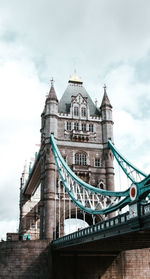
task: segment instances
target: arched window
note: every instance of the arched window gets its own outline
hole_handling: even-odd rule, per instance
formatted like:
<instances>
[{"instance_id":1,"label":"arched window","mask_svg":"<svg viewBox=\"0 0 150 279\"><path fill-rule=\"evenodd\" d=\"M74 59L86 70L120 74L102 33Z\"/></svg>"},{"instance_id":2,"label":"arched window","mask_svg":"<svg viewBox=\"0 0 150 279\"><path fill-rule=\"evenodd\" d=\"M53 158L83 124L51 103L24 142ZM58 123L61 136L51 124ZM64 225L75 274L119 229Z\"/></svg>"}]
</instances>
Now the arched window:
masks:
<instances>
[{"instance_id":1,"label":"arched window","mask_svg":"<svg viewBox=\"0 0 150 279\"><path fill-rule=\"evenodd\" d=\"M79 114L79 110L77 106L75 106L74 109L74 116L78 116Z\"/></svg>"},{"instance_id":2,"label":"arched window","mask_svg":"<svg viewBox=\"0 0 150 279\"><path fill-rule=\"evenodd\" d=\"M99 188L101 189L105 189L103 181L100 181L98 185Z\"/></svg>"},{"instance_id":3,"label":"arched window","mask_svg":"<svg viewBox=\"0 0 150 279\"><path fill-rule=\"evenodd\" d=\"M75 156L75 165L87 165L87 157L86 153L76 153Z\"/></svg>"},{"instance_id":4,"label":"arched window","mask_svg":"<svg viewBox=\"0 0 150 279\"><path fill-rule=\"evenodd\" d=\"M86 117L86 109L87 108L83 107L81 109L81 115L82 117Z\"/></svg>"}]
</instances>

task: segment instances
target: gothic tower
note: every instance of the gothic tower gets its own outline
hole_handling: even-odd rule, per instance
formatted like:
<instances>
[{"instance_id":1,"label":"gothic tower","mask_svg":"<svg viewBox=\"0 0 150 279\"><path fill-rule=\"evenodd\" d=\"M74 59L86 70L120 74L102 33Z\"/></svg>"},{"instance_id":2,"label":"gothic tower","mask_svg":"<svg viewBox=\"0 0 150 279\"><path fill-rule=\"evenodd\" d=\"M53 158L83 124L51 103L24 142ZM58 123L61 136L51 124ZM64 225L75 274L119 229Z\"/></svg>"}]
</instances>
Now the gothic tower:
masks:
<instances>
[{"instance_id":1,"label":"gothic tower","mask_svg":"<svg viewBox=\"0 0 150 279\"><path fill-rule=\"evenodd\" d=\"M51 88L47 99L46 100L44 111L42 115L41 140L41 162L42 160L41 169L41 238L53 238L54 230L54 214L55 193L55 188L57 183L58 177L49 139L51 133L54 133L55 139L60 151L68 164L71 168L80 178L94 186L103 188L104 189L112 190L114 186L113 156L108 148L107 138L113 139L112 107L106 92L106 87L104 87L104 94L100 108L96 107L91 98L83 86L83 81L77 76L76 71L73 76L69 79L67 87L60 101L58 101L54 87L52 82Z\"/></svg>"},{"instance_id":2,"label":"gothic tower","mask_svg":"<svg viewBox=\"0 0 150 279\"><path fill-rule=\"evenodd\" d=\"M53 154L50 143L50 135L52 132L57 139L58 121L58 101L52 79L51 83L51 87L47 98L45 103L45 107L42 116L41 139L41 152L40 150L41 156L41 215L40 222L41 220L40 230L40 234L41 238L51 239L53 238L54 224L54 211L55 205L54 203L55 199L56 173L56 168Z\"/></svg>"},{"instance_id":3,"label":"gothic tower","mask_svg":"<svg viewBox=\"0 0 150 279\"><path fill-rule=\"evenodd\" d=\"M113 142L113 132L112 109L105 87L100 108L95 105L83 85L81 78L79 78L75 72L69 79L67 87L59 102L54 88L53 79L51 82L51 87L45 102L45 106L41 118L41 146L39 156L38 166L40 166L40 177L39 186L41 191L38 206L38 213L40 210L40 239L53 239L59 231L59 236L63 234L64 220L70 217L66 209L60 210L63 208L64 196L63 187L59 178L55 163L50 141L50 133L54 134L55 140L62 155L69 166L81 179L94 186L109 190L113 190L114 186L114 179L113 156L108 147L108 139L111 138ZM72 217L74 213L74 204L70 205ZM66 208L69 204L69 199L66 198ZM24 228L23 232L27 231L24 224L23 228ZM20 223L22 222L22 218L20 216ZM20 212L23 212L21 206ZM58 230L58 222L60 224ZM25 192L28 193L29 189ZM59 211L59 214L55 213ZM24 220L26 219L24 215Z\"/></svg>"}]
</instances>

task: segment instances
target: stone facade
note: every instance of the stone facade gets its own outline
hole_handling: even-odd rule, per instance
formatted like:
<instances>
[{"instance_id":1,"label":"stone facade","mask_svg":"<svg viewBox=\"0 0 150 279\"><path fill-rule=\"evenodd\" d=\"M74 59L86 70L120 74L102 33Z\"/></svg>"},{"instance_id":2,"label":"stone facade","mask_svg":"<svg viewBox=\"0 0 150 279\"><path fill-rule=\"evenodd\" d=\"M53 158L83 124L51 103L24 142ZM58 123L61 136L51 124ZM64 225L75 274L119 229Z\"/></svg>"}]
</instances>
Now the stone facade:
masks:
<instances>
[{"instance_id":1,"label":"stone facade","mask_svg":"<svg viewBox=\"0 0 150 279\"><path fill-rule=\"evenodd\" d=\"M114 189L114 179L113 156L108 147L107 141L109 137L113 142L113 132L112 109L105 87L103 97L100 108L95 105L83 86L83 82L75 74L69 79L68 86L63 95L60 101L58 101L52 80L50 91L46 99L45 106L41 118L41 137L40 160L41 167L40 182L40 193L37 200L33 197L25 197L22 193L20 197L20 234L31 234L33 239L39 237L39 225L40 227L40 237L43 239L53 239L56 229L61 226L61 236L63 233L63 223L65 218L70 218L67 214L67 208L70 204L66 197L65 214L66 215L55 213L59 211L59 207L63 208L63 187L58 187L59 182L60 183L50 142L50 134L53 133L57 144L62 155L72 170L83 180L94 186L109 190ZM75 207L71 204L71 216L74 216ZM21 189L24 189L24 182L25 170L22 179ZM61 204L55 203L59 196ZM34 235L35 227L35 223L37 230ZM59 226L59 221L62 224Z\"/></svg>"}]
</instances>

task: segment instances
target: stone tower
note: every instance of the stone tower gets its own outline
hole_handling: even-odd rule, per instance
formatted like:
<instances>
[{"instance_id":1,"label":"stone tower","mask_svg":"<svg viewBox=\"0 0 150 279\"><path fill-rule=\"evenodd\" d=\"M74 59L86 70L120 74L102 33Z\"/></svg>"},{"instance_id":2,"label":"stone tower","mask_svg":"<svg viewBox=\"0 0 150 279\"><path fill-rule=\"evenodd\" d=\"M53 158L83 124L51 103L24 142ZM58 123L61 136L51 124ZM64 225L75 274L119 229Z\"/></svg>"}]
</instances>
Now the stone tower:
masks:
<instances>
[{"instance_id":1,"label":"stone tower","mask_svg":"<svg viewBox=\"0 0 150 279\"><path fill-rule=\"evenodd\" d=\"M70 217L62 215L62 219L58 220L58 216L55 215L56 203L58 196L61 203L63 202L62 190L58 190L59 180L54 158L51 147L50 140L50 134L53 133L57 144L60 151L65 160L72 170L83 180L94 186L110 190L114 189L114 179L113 156L108 147L107 141L110 137L113 141L113 132L112 109L106 90L106 86L104 86L104 92L100 108L95 105L83 85L81 78L79 78L75 72L70 78L67 87L59 102L54 88L53 79L51 82L51 87L45 103L45 107L41 116L41 137L40 160L40 185L41 193L39 198L40 200L40 238L53 240L58 221L61 222L61 227L63 227L63 220ZM71 206L72 211L73 213L73 206Z\"/></svg>"}]
</instances>

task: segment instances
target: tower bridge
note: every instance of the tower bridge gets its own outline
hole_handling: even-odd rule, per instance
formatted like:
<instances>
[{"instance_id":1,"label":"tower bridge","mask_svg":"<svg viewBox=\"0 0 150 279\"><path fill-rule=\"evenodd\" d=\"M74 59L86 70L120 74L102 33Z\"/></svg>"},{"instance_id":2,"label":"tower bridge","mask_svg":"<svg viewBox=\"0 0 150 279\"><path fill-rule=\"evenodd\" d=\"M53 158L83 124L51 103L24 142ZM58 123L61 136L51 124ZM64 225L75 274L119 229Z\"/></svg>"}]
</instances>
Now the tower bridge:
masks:
<instances>
[{"instance_id":1,"label":"tower bridge","mask_svg":"<svg viewBox=\"0 0 150 279\"><path fill-rule=\"evenodd\" d=\"M114 265L109 274L116 274L112 277L103 276L107 269L118 255L123 251L150 247L149 237L150 223L149 219L150 213L150 203L149 199L150 187L150 177L136 167L123 156L114 145L112 107L105 86L100 108L95 104L85 89L82 81L75 72L68 82L67 88L59 102L55 91L53 79L41 117L41 142L39 152L29 173L26 165L22 174L20 189L20 213L19 238L23 242L28 236L31 240L47 242L49 249L49 257L52 262L50 268L51 278L125 278L117 275ZM116 191L114 183L114 158L129 181L129 187L122 191ZM66 220L72 221L71 225L76 222L76 228L69 233L65 229ZM87 276L88 266L84 267L84 261L88 256L90 260L89 267L94 274ZM100 257L103 264L99 265L98 259L96 265L93 257ZM80 269L78 257L82 257L82 270ZM70 261L70 266L66 272L67 261ZM61 269L63 277L61 277L57 267ZM130 277L135 278L149 278L147 277ZM45 277L32 277L36 278L47 278Z\"/></svg>"}]
</instances>

